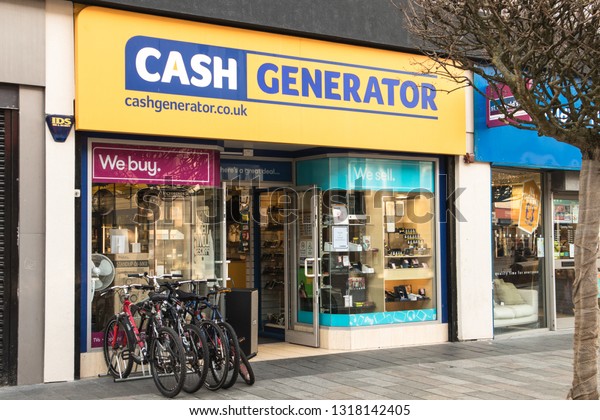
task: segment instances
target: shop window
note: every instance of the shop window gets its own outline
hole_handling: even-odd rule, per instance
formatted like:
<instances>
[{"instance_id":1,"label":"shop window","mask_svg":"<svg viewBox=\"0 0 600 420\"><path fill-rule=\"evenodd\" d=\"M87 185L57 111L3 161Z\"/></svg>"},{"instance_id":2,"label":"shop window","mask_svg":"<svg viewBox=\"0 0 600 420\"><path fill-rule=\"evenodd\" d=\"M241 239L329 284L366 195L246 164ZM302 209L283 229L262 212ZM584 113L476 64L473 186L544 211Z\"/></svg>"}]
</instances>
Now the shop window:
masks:
<instances>
[{"instance_id":1,"label":"shop window","mask_svg":"<svg viewBox=\"0 0 600 420\"><path fill-rule=\"evenodd\" d=\"M219 189L194 186L131 184L105 184L93 183L92 189L91 234L91 264L96 264L105 257L113 264L114 276L99 276L91 279L89 290L91 305L91 325L92 347L101 347L101 332L107 321L119 308L118 298L113 294L102 295L102 291L113 285L120 285L132 280L126 274L148 272L152 274L172 273L180 274L186 279L210 279L221 278L220 256L222 200Z\"/></svg>"},{"instance_id":2,"label":"shop window","mask_svg":"<svg viewBox=\"0 0 600 420\"><path fill-rule=\"evenodd\" d=\"M320 256L321 260L320 281L320 324L332 326L361 326L434 321L439 321L440 307L437 226L436 161L367 158L349 156L321 158L297 162L297 177L300 185L315 185L320 192L321 211ZM309 299L312 293L311 280L298 276L302 294ZM310 227L310 223L301 223L302 227Z\"/></svg>"},{"instance_id":3,"label":"shop window","mask_svg":"<svg viewBox=\"0 0 600 420\"><path fill-rule=\"evenodd\" d=\"M384 199L384 283L386 299L386 311L401 310L431 310L435 308L436 295L435 268L435 242L433 218L434 212L434 204L433 193L398 193Z\"/></svg>"},{"instance_id":4,"label":"shop window","mask_svg":"<svg viewBox=\"0 0 600 420\"><path fill-rule=\"evenodd\" d=\"M321 312L327 314L359 314L380 313L377 317L381 323L406 322L436 320L436 313L435 238L434 195L429 192L360 191L328 190L323 195L323 278Z\"/></svg>"},{"instance_id":5,"label":"shop window","mask_svg":"<svg viewBox=\"0 0 600 420\"><path fill-rule=\"evenodd\" d=\"M539 327L545 325L544 304L544 242L542 212L541 174L537 173L495 169L492 174L492 204L493 260L494 277L493 281L494 317L495 332L499 333Z\"/></svg>"}]
</instances>

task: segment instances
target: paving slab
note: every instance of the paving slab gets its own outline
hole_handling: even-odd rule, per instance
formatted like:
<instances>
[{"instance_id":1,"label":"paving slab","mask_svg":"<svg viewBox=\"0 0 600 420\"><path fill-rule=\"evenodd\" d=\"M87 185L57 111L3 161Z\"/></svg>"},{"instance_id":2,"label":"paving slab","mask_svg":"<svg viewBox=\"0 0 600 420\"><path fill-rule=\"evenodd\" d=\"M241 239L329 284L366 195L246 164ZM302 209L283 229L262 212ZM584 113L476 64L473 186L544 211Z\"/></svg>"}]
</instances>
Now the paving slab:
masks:
<instances>
[{"instance_id":1,"label":"paving slab","mask_svg":"<svg viewBox=\"0 0 600 420\"><path fill-rule=\"evenodd\" d=\"M230 389L213 392L203 389L193 394L182 393L175 399L188 400L357 400L536 400L565 399L572 380L572 331L539 333L491 340L396 348L295 357L291 359L250 360L256 375L256 383L251 387L239 381ZM112 378L98 377L59 383L0 387L0 400L165 400L156 389L151 379L115 383Z\"/></svg>"}]
</instances>

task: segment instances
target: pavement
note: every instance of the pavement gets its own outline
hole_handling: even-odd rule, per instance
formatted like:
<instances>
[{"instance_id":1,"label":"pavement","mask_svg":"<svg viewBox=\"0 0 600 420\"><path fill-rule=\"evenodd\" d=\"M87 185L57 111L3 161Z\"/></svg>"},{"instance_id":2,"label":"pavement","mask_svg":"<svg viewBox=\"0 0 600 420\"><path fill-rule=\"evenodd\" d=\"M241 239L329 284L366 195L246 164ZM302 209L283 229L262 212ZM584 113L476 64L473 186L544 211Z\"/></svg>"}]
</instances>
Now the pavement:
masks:
<instances>
[{"instance_id":1,"label":"pavement","mask_svg":"<svg viewBox=\"0 0 600 420\"><path fill-rule=\"evenodd\" d=\"M240 380L231 389L214 391L202 389L193 394L180 393L176 400L463 400L565 400L572 381L572 330L555 332L547 331L483 341L475 341L361 351L273 360L252 359L251 363L256 375L256 383L250 387ZM0 400L158 400L165 399L157 390L151 378L116 383L109 376L58 383L0 387Z\"/></svg>"}]
</instances>

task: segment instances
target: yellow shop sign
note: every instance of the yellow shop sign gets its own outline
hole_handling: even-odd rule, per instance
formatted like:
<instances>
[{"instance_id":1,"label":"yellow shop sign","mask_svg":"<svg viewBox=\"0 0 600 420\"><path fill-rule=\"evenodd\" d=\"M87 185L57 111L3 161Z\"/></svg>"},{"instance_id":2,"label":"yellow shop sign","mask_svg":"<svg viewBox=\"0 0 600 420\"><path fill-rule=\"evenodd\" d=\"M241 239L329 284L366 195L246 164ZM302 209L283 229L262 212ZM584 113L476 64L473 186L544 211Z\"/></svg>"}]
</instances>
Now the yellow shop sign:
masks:
<instances>
[{"instance_id":1,"label":"yellow shop sign","mask_svg":"<svg viewBox=\"0 0 600 420\"><path fill-rule=\"evenodd\" d=\"M463 89L449 93L456 87L450 81L419 72L415 62L425 58L406 54L150 16L92 7L81 10L77 18L76 93L77 129L110 132L319 145L436 153L461 154L465 152L465 95Z\"/></svg>"}]
</instances>

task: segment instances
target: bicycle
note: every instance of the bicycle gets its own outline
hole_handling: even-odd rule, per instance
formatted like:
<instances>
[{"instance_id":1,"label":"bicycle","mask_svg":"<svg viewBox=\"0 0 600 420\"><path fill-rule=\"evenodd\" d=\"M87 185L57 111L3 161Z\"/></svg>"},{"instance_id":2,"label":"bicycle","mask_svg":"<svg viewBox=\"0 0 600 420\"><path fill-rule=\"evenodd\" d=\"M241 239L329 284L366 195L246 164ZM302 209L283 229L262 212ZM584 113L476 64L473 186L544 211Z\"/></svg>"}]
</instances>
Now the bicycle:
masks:
<instances>
[{"instance_id":1,"label":"bicycle","mask_svg":"<svg viewBox=\"0 0 600 420\"><path fill-rule=\"evenodd\" d=\"M207 341L209 357L208 370L204 383L207 389L214 391L222 387L227 379L229 369L230 347L226 344L230 341L221 327L211 320L205 318L202 313L202 309L197 303L205 298L195 293L186 292L176 289L173 295L181 304L182 316L187 319L192 325L196 325L202 332ZM177 288L185 284L190 284L193 286L201 281L188 280L169 283L170 287Z\"/></svg>"},{"instance_id":2,"label":"bicycle","mask_svg":"<svg viewBox=\"0 0 600 420\"><path fill-rule=\"evenodd\" d=\"M156 386L163 395L170 398L175 397L182 389L186 374L186 358L182 343L177 334L172 328L163 325L161 307L165 299L164 295L152 294L139 304L134 304L131 300L130 293L132 289L154 291L155 287L150 285L130 284L131 285L113 286L103 293L116 292L122 294L122 309L109 320L105 329L103 350L108 369L108 373L116 379L127 379L131 373L134 362L142 366L142 375L146 377L145 363L150 364L150 371ZM133 313L138 313L140 317L139 327ZM130 275L127 277L142 277L139 275Z\"/></svg>"},{"instance_id":3,"label":"bicycle","mask_svg":"<svg viewBox=\"0 0 600 420\"><path fill-rule=\"evenodd\" d=\"M182 308L186 315L191 317L190 321L200 326L209 338L209 349L211 349L210 366L211 375L206 382L206 387L211 390L216 390L220 388L229 388L236 382L238 375L250 386L255 382L254 372L247 357L239 345L245 338L238 338L232 326L226 322L219 309L219 305L211 302L210 296L228 292L230 289L214 287L213 291L209 292L206 297L193 292L184 292L178 288L189 283L193 288L200 283L204 283L207 281L187 280L161 284L169 289L170 298L175 300L177 306ZM207 308L211 310L210 320L203 312ZM222 348L222 343L229 343L228 347ZM229 349L229 356L225 353ZM229 362L224 364L225 359Z\"/></svg>"},{"instance_id":4,"label":"bicycle","mask_svg":"<svg viewBox=\"0 0 600 420\"><path fill-rule=\"evenodd\" d=\"M201 306L201 310L208 308L210 311L210 320L216 323L223 331L226 337L226 342L229 343L229 362L227 378L221 388L226 389L234 385L239 374L239 369L241 360L240 355L241 351L238 338L234 329L225 319L220 311L219 298L220 295L232 291L228 288L222 288L214 283L213 290L209 291ZM211 302L211 296L214 296L214 302Z\"/></svg>"},{"instance_id":5,"label":"bicycle","mask_svg":"<svg viewBox=\"0 0 600 420\"><path fill-rule=\"evenodd\" d=\"M186 354L187 373L185 382L183 386L183 390L188 393L193 393L199 390L203 385L206 379L208 373L210 352L206 335L197 325L190 324L185 322L183 311L183 304L176 296L176 291L175 287L179 287L180 282L156 282L161 289L166 289L166 300L163 309L165 315L164 320L180 335Z\"/></svg>"},{"instance_id":6,"label":"bicycle","mask_svg":"<svg viewBox=\"0 0 600 420\"><path fill-rule=\"evenodd\" d=\"M252 385L255 380L254 373L248 359L241 349L239 344L240 342L234 329L225 319L220 311L220 307L218 303L220 294L231 292L230 288L221 288L215 284L212 290L208 292L206 296L199 296L191 297L187 294L188 300L188 308L191 308L191 312L198 318L207 319L203 312L206 308L210 310L210 320L216 323L224 333L229 346L228 370L227 377L220 386L225 389L234 385L239 374L248 385ZM214 296L214 302L211 301L211 296Z\"/></svg>"}]
</instances>

